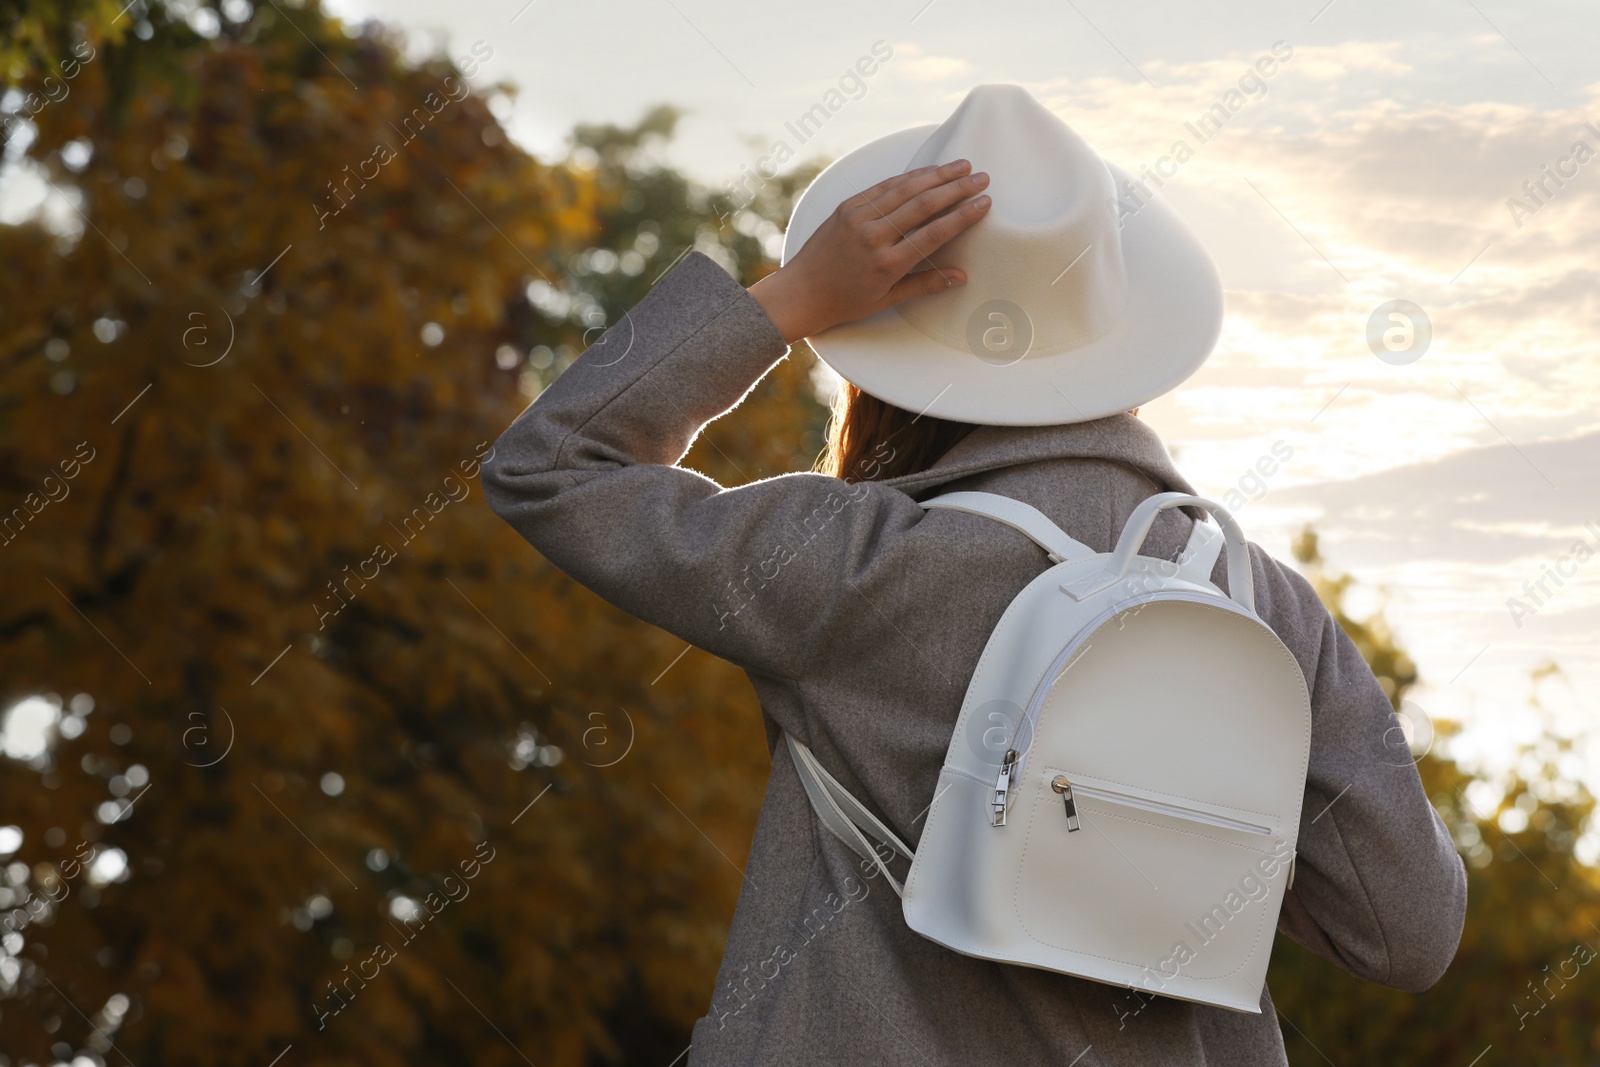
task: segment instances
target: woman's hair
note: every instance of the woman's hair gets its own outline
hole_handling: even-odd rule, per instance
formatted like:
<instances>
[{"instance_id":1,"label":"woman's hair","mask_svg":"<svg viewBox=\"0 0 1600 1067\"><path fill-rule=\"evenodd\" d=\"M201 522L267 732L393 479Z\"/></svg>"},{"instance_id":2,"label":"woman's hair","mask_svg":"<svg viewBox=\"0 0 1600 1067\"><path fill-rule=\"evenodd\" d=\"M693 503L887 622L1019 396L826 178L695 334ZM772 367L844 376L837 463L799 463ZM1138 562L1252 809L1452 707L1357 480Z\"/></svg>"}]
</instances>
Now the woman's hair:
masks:
<instances>
[{"instance_id":1,"label":"woman's hair","mask_svg":"<svg viewBox=\"0 0 1600 1067\"><path fill-rule=\"evenodd\" d=\"M874 397L845 381L835 398L824 447L813 468L817 472L835 477L850 483L881 480L925 470L977 426L973 424L946 420L926 415L920 416Z\"/></svg>"}]
</instances>

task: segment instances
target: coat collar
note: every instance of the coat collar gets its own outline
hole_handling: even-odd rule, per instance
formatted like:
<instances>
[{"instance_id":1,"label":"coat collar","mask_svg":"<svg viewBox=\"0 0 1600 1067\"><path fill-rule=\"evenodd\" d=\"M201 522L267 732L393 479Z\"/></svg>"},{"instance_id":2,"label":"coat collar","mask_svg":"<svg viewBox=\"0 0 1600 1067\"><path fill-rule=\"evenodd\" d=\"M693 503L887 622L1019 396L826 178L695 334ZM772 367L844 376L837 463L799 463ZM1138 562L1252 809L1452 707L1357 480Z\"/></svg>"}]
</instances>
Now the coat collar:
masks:
<instances>
[{"instance_id":1,"label":"coat collar","mask_svg":"<svg viewBox=\"0 0 1600 1067\"><path fill-rule=\"evenodd\" d=\"M1104 460L1129 466L1152 478L1165 491L1195 492L1191 485L1176 468L1163 442L1148 425L1132 414L1122 413L1087 422L1038 426L1008 426L980 425L925 470L887 479L882 482L918 499L924 490L976 473L1033 462L1063 458Z\"/></svg>"}]
</instances>

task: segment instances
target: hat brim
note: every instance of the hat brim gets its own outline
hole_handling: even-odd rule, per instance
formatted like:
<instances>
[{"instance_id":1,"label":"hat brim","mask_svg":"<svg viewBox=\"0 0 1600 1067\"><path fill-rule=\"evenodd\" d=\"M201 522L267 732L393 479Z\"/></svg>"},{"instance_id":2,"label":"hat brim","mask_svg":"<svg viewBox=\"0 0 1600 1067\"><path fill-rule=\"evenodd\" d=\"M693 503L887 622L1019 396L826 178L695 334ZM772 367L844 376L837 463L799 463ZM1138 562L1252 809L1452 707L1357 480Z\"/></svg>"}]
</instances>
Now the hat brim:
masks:
<instances>
[{"instance_id":1,"label":"hat brim","mask_svg":"<svg viewBox=\"0 0 1600 1067\"><path fill-rule=\"evenodd\" d=\"M842 377L881 400L923 414L976 424L1041 425L1082 422L1130 410L1176 388L1202 365L1219 337L1224 308L1220 277L1205 248L1164 200L1152 197L1122 221L1121 237L1128 298L1119 326L1091 343L1060 353L1032 353L1006 366L984 361L970 351L948 347L914 329L893 307L808 338L818 355ZM902 171L937 125L906 129L868 143L841 157L819 174L798 200L786 234L782 261L787 264L842 200ZM1119 186L1132 175L1116 165L1107 164Z\"/></svg>"}]
</instances>

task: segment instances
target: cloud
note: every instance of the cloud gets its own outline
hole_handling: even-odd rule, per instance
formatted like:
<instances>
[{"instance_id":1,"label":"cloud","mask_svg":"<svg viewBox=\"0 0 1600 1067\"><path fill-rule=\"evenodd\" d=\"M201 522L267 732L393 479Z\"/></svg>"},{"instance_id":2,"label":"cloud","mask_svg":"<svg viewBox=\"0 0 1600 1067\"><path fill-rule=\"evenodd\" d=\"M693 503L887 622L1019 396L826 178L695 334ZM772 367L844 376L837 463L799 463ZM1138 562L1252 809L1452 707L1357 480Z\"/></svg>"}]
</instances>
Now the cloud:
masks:
<instances>
[{"instance_id":1,"label":"cloud","mask_svg":"<svg viewBox=\"0 0 1600 1067\"><path fill-rule=\"evenodd\" d=\"M958 57L941 55L911 56L899 62L897 70L915 80L931 82L955 81L967 78L972 68L968 61Z\"/></svg>"},{"instance_id":2,"label":"cloud","mask_svg":"<svg viewBox=\"0 0 1600 1067\"><path fill-rule=\"evenodd\" d=\"M1413 559L1470 564L1506 564L1558 557L1577 537L1586 536L1586 524L1600 525L1600 431L1567 438L1514 445L1506 442L1463 450L1441 458L1341 480L1283 489L1275 497L1279 504L1313 503L1324 515L1316 524L1334 532L1354 556L1372 564L1391 564Z\"/></svg>"}]
</instances>

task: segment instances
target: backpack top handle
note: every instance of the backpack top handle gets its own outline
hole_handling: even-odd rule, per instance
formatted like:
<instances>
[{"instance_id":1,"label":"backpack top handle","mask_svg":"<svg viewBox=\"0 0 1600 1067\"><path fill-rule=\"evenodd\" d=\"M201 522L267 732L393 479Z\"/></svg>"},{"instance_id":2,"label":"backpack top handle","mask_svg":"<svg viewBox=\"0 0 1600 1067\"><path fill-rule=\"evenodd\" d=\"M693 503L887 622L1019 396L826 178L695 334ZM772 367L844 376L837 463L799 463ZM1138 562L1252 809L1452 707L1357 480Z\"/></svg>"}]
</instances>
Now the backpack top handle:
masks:
<instances>
[{"instance_id":1,"label":"backpack top handle","mask_svg":"<svg viewBox=\"0 0 1600 1067\"><path fill-rule=\"evenodd\" d=\"M1220 527L1226 542L1228 557L1228 578L1231 599L1251 613L1255 615L1253 577L1246 542L1241 529L1229 512L1219 504L1204 498L1179 492L1166 492L1147 498L1132 512L1105 567L1081 578L1063 583L1062 589L1078 599L1100 592L1119 581L1128 571L1159 513L1169 508L1183 506L1198 507L1210 514Z\"/></svg>"}]
</instances>

